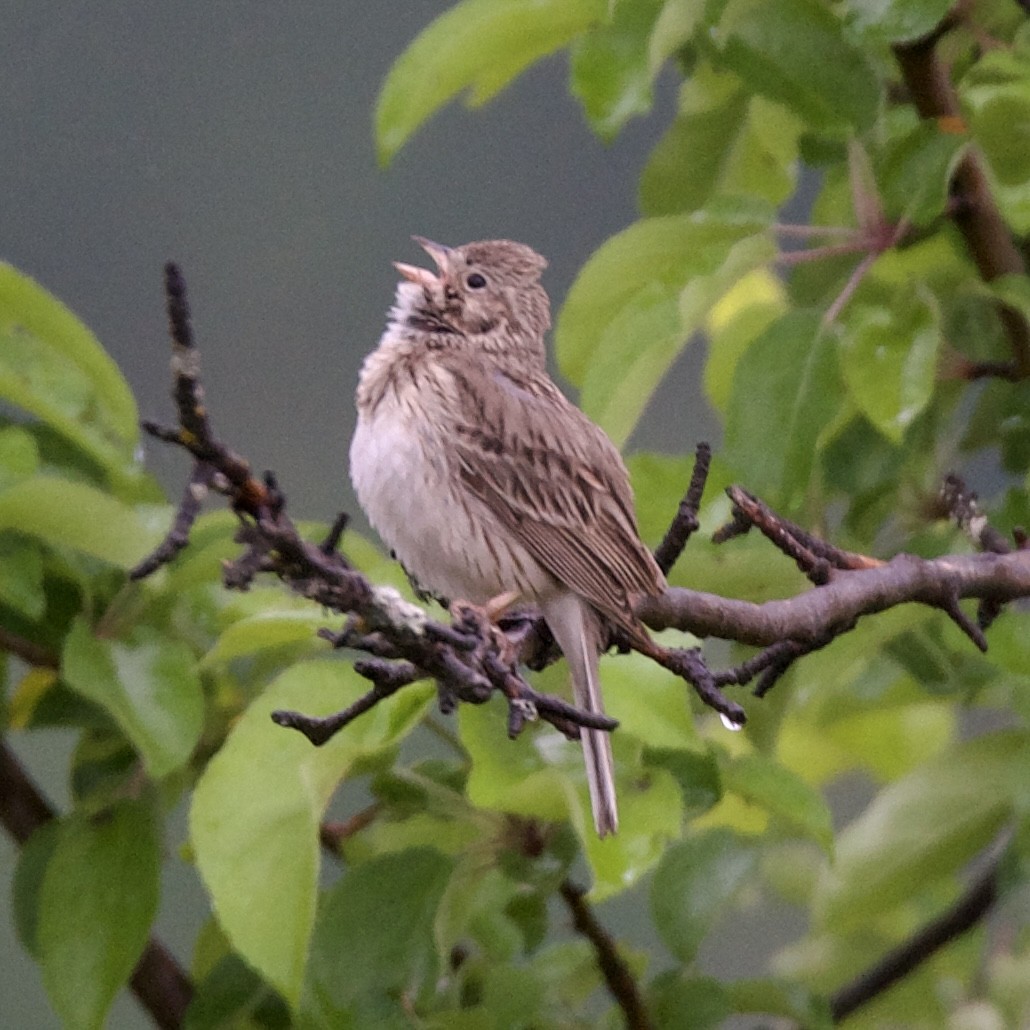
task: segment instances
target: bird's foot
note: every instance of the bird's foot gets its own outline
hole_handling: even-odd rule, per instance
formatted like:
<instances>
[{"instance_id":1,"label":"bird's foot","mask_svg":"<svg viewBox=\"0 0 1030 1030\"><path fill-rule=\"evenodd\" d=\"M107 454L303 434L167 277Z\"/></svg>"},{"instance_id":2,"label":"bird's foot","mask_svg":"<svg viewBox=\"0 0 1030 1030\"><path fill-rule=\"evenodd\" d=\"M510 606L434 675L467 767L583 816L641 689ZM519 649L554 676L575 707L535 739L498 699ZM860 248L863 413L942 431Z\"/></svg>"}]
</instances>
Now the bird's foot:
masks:
<instances>
[{"instance_id":1,"label":"bird's foot","mask_svg":"<svg viewBox=\"0 0 1030 1030\"><path fill-rule=\"evenodd\" d=\"M503 661L508 662L515 657L512 642L504 631L497 624L497 620L520 598L516 591L509 591L492 598L482 605L477 605L461 600L452 602L449 610L453 620L453 629L469 637L474 637L491 644L492 648Z\"/></svg>"}]
</instances>

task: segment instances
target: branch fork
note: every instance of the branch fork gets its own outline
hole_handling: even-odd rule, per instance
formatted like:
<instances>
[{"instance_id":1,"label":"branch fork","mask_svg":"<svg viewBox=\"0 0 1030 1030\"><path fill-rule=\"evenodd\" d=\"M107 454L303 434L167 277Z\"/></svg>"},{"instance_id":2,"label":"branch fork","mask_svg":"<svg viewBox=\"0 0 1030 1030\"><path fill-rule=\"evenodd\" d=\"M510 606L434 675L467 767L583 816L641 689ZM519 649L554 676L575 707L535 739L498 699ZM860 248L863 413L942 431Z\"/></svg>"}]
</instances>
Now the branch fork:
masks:
<instances>
[{"instance_id":1,"label":"branch fork","mask_svg":"<svg viewBox=\"0 0 1030 1030\"><path fill-rule=\"evenodd\" d=\"M347 618L341 631L319 633L333 645L365 654L354 666L371 684L370 690L345 710L323 718L283 710L272 714L277 724L298 730L318 746L375 705L410 684L429 678L436 683L440 708L447 713L461 703L483 704L498 692L506 699L508 735L515 738L529 722L542 719L572 739L584 728L612 731L617 721L582 711L559 697L534 691L521 669L541 669L560 657L543 619L534 607L479 609L463 603L452 605L450 623L438 621L390 587L371 584L338 549L347 520L342 514L321 544L304 540L287 513L286 499L272 474L256 478L248 462L215 436L208 417L181 272L171 263L165 271L178 425L174 430L145 421L148 434L187 450L195 461L167 538L130 574L139 580L172 560L185 545L204 498L212 492L224 495L241 521L236 536L242 553L223 567L226 588L246 590L259 574L275 574L292 590ZM1013 548L988 522L960 480L947 480L936 514L952 516L989 554L924 560L901 554L889 562L839 549L783 518L743 487L729 487L732 518L713 538L722 544L754 528L801 569L815 589L791 599L755 605L674 587L639 606L638 615L654 629L669 628L756 645L760 652L735 667L713 672L699 649L669 648L653 640L640 643L611 628L609 644L625 651L634 648L691 685L703 704L719 712L726 724L737 729L747 720L743 706L725 696L723 688L757 682L752 692L760 698L800 659L854 628L860 617L909 601L941 608L981 651L987 647L983 630L1009 600L1030 595L1030 556L1020 535ZM655 556L663 571L670 571L699 525L698 514L711 459L710 448L701 443L688 489ZM972 595L981 601L978 623L962 613L958 600Z\"/></svg>"}]
</instances>

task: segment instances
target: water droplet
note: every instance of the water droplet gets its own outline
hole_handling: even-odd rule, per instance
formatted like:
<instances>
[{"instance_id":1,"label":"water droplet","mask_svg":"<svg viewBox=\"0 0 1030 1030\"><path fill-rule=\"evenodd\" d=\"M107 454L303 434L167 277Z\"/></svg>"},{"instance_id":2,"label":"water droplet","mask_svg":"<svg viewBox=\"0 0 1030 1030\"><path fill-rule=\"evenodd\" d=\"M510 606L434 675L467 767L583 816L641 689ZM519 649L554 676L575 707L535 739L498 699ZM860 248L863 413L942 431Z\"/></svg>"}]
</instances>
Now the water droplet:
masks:
<instances>
[{"instance_id":1,"label":"water droplet","mask_svg":"<svg viewBox=\"0 0 1030 1030\"><path fill-rule=\"evenodd\" d=\"M721 722L727 730L736 732L741 730L744 724L732 718L724 713L719 713Z\"/></svg>"}]
</instances>

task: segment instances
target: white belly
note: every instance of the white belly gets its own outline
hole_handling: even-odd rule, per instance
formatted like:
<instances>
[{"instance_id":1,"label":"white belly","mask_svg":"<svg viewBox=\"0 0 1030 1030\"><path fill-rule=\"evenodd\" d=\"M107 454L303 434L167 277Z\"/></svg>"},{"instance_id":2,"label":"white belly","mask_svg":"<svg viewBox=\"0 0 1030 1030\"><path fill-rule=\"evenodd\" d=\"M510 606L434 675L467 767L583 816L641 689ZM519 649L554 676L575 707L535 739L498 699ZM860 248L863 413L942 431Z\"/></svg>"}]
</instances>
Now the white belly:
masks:
<instances>
[{"instance_id":1,"label":"white belly","mask_svg":"<svg viewBox=\"0 0 1030 1030\"><path fill-rule=\"evenodd\" d=\"M468 493L446 473L445 458L447 441L424 434L425 419L402 411L393 395L381 399L371 417L360 417L350 449L351 478L359 500L374 528L421 587L452 600L462 599L479 604L510 590L519 590L527 600L537 600L555 589L556 583L531 556L500 527L478 499ZM423 428L421 433L412 429L413 423Z\"/></svg>"}]
</instances>

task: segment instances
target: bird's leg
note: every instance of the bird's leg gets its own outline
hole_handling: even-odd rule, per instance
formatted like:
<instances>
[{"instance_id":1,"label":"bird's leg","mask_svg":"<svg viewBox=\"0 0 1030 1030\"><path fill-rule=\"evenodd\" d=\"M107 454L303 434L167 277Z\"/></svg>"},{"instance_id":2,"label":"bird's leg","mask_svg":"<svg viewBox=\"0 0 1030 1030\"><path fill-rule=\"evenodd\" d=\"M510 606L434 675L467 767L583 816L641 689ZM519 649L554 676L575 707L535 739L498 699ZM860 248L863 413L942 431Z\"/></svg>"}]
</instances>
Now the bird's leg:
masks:
<instances>
[{"instance_id":1,"label":"bird's leg","mask_svg":"<svg viewBox=\"0 0 1030 1030\"><path fill-rule=\"evenodd\" d=\"M512 661L515 657L512 644L507 635L497 624L498 620L517 602L520 596L517 591L507 591L490 599L482 605L477 605L461 600L452 602L449 609L455 628L458 632L491 644L501 659L506 662Z\"/></svg>"},{"instance_id":2,"label":"bird's leg","mask_svg":"<svg viewBox=\"0 0 1030 1030\"><path fill-rule=\"evenodd\" d=\"M520 599L520 593L514 589L500 594L488 600L482 609L491 622L495 623Z\"/></svg>"}]
</instances>

